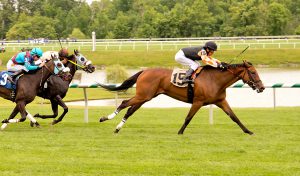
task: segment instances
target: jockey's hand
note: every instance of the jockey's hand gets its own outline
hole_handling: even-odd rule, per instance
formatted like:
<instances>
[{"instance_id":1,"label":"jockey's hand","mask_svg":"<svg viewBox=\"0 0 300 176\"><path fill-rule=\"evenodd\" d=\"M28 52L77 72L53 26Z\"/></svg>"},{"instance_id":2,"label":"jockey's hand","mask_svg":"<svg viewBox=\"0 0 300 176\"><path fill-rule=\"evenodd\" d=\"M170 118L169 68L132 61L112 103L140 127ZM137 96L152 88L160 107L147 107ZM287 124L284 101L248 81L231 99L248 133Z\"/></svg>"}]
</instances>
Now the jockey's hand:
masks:
<instances>
[{"instance_id":1,"label":"jockey's hand","mask_svg":"<svg viewBox=\"0 0 300 176\"><path fill-rule=\"evenodd\" d=\"M198 55L203 56L203 55L207 55L207 52L203 49L199 51L201 52L198 53Z\"/></svg>"},{"instance_id":2,"label":"jockey's hand","mask_svg":"<svg viewBox=\"0 0 300 176\"><path fill-rule=\"evenodd\" d=\"M227 69L228 64L224 62L222 62L218 64L218 68L220 68L222 70Z\"/></svg>"},{"instance_id":3,"label":"jockey's hand","mask_svg":"<svg viewBox=\"0 0 300 176\"><path fill-rule=\"evenodd\" d=\"M43 67L45 64L44 60L42 63L41 61L41 65L40 63L39 68Z\"/></svg>"}]
</instances>

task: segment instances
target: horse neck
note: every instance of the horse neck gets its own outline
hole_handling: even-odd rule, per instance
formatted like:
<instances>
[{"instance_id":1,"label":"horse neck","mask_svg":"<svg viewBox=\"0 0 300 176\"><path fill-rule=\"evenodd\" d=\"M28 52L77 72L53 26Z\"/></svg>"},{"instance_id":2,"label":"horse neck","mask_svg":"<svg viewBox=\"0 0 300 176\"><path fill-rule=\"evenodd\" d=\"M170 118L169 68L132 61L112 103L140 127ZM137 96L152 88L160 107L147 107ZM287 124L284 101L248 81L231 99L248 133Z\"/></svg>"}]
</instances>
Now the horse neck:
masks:
<instances>
[{"instance_id":1,"label":"horse neck","mask_svg":"<svg viewBox=\"0 0 300 176\"><path fill-rule=\"evenodd\" d=\"M217 71L215 75L219 86L222 88L226 89L227 88L236 82L240 79L238 76L243 70L243 68L239 67L231 67L233 68L228 68L230 69L225 71L215 70Z\"/></svg>"},{"instance_id":2,"label":"horse neck","mask_svg":"<svg viewBox=\"0 0 300 176\"><path fill-rule=\"evenodd\" d=\"M50 76L52 73L44 66L35 73L31 74L28 74L28 78L29 76L34 77L36 78L30 80L31 84L32 85L37 84L39 86L38 84L42 84L43 85ZM49 65L51 64L46 63L48 68L50 67Z\"/></svg>"},{"instance_id":3,"label":"horse neck","mask_svg":"<svg viewBox=\"0 0 300 176\"><path fill-rule=\"evenodd\" d=\"M74 63L68 62L67 67L69 67L70 71L71 76L72 74L72 79L71 78L68 82L70 83L71 82L77 70L76 65L72 64Z\"/></svg>"}]
</instances>

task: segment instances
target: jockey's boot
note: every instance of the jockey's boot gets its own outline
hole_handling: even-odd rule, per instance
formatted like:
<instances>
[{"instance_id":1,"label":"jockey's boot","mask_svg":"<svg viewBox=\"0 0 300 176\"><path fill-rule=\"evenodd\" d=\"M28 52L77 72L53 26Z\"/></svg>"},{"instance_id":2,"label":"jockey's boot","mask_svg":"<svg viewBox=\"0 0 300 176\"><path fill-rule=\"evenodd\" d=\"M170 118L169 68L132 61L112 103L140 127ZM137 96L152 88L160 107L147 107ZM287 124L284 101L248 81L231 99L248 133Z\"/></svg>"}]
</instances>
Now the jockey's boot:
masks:
<instances>
[{"instance_id":1,"label":"jockey's boot","mask_svg":"<svg viewBox=\"0 0 300 176\"><path fill-rule=\"evenodd\" d=\"M14 81L17 77L18 76L26 72L23 70L19 70L15 72L11 75L11 77Z\"/></svg>"},{"instance_id":2,"label":"jockey's boot","mask_svg":"<svg viewBox=\"0 0 300 176\"><path fill-rule=\"evenodd\" d=\"M182 82L183 83L193 83L192 76L192 75L194 71L194 70L190 68L186 73L185 77Z\"/></svg>"},{"instance_id":3,"label":"jockey's boot","mask_svg":"<svg viewBox=\"0 0 300 176\"><path fill-rule=\"evenodd\" d=\"M16 83L13 79L12 77L8 76L7 79L8 80L13 84L17 84Z\"/></svg>"}]
</instances>

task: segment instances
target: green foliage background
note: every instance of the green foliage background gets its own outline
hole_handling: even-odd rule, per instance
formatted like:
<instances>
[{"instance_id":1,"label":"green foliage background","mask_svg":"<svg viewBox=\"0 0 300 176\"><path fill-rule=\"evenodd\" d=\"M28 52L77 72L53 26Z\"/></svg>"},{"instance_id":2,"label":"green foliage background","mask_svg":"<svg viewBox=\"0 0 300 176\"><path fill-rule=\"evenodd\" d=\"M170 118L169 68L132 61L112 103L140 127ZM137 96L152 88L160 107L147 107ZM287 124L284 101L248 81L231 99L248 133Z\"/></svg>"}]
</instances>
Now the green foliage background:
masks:
<instances>
[{"instance_id":1,"label":"green foliage background","mask_svg":"<svg viewBox=\"0 0 300 176\"><path fill-rule=\"evenodd\" d=\"M153 0L149 1L145 0L107 0L95 1L89 6L85 1L71 0L0 0L0 39L14 39L43 38L56 39L58 34L59 37L67 38L75 28L79 29L86 37L90 37L92 31L95 31L97 38L172 38L181 37L244 36L294 35L299 33L300 19L300 0L224 0L220 1L214 0Z\"/></svg>"}]
</instances>

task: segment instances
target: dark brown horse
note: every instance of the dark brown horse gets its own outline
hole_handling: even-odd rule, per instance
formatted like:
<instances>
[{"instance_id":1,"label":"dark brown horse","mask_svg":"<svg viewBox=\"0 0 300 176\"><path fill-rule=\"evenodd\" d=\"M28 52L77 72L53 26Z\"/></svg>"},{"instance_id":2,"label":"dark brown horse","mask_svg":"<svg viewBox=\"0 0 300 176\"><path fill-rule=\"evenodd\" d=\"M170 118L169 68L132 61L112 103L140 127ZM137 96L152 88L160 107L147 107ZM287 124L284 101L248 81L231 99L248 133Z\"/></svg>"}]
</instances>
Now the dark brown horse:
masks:
<instances>
[{"instance_id":1,"label":"dark brown horse","mask_svg":"<svg viewBox=\"0 0 300 176\"><path fill-rule=\"evenodd\" d=\"M22 122L26 120L26 117L28 113L25 109L25 106L33 101L36 96L39 89L52 74L61 76L64 80L69 80L70 76L69 72L64 72L65 68L60 60L56 59L52 59L45 64L45 66L35 72L36 73L25 74L18 80L17 85L16 95L14 99L10 96L12 91L1 86L0 87L0 96L4 98L15 102L16 104L15 108L14 109L8 119L4 119L1 123L11 123ZM18 113L19 111L21 115L21 119L13 119ZM35 126L39 126L38 122L35 121Z\"/></svg>"},{"instance_id":2,"label":"dark brown horse","mask_svg":"<svg viewBox=\"0 0 300 176\"><path fill-rule=\"evenodd\" d=\"M65 115L68 111L68 108L62 99L65 97L69 88L69 85L72 80L71 78L69 81L63 81L60 77L54 76L50 76L50 77L47 81L47 88L40 89L39 93L38 91L38 96L50 100L53 113L53 115L41 115L38 113L34 115L34 117L38 117L43 119L52 118L56 118L58 115L58 105L60 105L64 110L64 112L60 115L58 119L54 119L52 123L52 125L53 125L59 122L63 119ZM87 60L82 54L80 54L78 50L74 50L74 54L71 54L73 55L67 57L65 62L66 62L65 66L69 68L70 68L70 73L73 79L73 75L74 76L76 71L80 68L86 72L91 73L95 71L95 67L92 65L91 61ZM32 122L31 121L31 126L33 126Z\"/></svg>"},{"instance_id":3,"label":"dark brown horse","mask_svg":"<svg viewBox=\"0 0 300 176\"><path fill-rule=\"evenodd\" d=\"M228 65L227 69L223 71L209 66L205 66L199 76L195 78L194 89L194 93L193 102L188 114L183 125L177 134L183 134L186 127L190 122L198 110L203 106L211 104L214 104L223 110L233 121L237 123L244 132L250 134L254 134L244 126L233 112L225 98L226 98L226 88L241 79L252 88L258 92L258 93L264 91L264 86L255 68L251 63L245 61L241 64L236 64ZM128 118L146 102L160 94L164 94L171 97L184 102L188 102L187 92L187 88L183 88L175 86L170 82L171 78L172 70L159 68L154 69L148 69L137 73L125 81L118 87L113 87L101 84L98 84L106 89L114 91L125 90L131 87L136 83L136 95L132 98L128 100L124 100L114 113L110 114L109 116L100 118L100 122L114 118L121 110L127 107L130 107L120 123L117 126L115 131L117 134Z\"/></svg>"}]
</instances>

